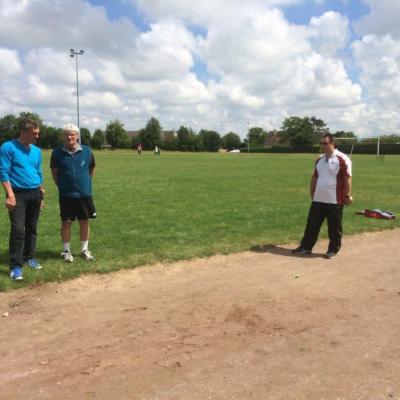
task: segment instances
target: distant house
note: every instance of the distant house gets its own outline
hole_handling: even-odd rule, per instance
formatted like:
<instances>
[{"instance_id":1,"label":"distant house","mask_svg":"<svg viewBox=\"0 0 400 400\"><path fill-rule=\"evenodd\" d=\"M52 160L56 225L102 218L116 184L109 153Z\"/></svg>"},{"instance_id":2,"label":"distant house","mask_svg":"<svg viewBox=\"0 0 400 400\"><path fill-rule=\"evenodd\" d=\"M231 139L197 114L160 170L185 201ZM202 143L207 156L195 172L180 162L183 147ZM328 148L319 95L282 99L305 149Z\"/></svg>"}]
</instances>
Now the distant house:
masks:
<instances>
[{"instance_id":1,"label":"distant house","mask_svg":"<svg viewBox=\"0 0 400 400\"><path fill-rule=\"evenodd\" d=\"M176 138L177 138L177 133L175 129L171 130L169 130L163 131L161 133L161 139L163 139L168 136L172 136Z\"/></svg>"},{"instance_id":2,"label":"distant house","mask_svg":"<svg viewBox=\"0 0 400 400\"><path fill-rule=\"evenodd\" d=\"M128 130L130 131L126 131L126 133L129 139L130 137L130 139L138 136L139 136L140 131L134 131Z\"/></svg>"},{"instance_id":3,"label":"distant house","mask_svg":"<svg viewBox=\"0 0 400 400\"><path fill-rule=\"evenodd\" d=\"M273 130L274 131L267 132L267 135L264 142L264 147L270 147L275 146L280 144L284 144L283 141L283 133L285 132L281 131Z\"/></svg>"}]
</instances>

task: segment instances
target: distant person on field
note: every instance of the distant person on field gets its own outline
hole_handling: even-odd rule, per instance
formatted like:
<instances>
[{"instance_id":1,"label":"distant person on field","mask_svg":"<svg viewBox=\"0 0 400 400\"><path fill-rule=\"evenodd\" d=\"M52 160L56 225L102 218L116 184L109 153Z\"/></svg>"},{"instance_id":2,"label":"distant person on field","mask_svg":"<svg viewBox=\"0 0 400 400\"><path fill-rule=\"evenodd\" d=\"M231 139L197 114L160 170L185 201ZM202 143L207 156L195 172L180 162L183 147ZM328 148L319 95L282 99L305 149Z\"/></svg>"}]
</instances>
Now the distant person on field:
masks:
<instances>
[{"instance_id":1,"label":"distant person on field","mask_svg":"<svg viewBox=\"0 0 400 400\"><path fill-rule=\"evenodd\" d=\"M160 149L159 146L155 146L154 155L158 155L159 157L160 153Z\"/></svg>"},{"instance_id":2,"label":"distant person on field","mask_svg":"<svg viewBox=\"0 0 400 400\"><path fill-rule=\"evenodd\" d=\"M4 143L0 149L0 179L6 194L5 208L7 208L11 225L9 241L9 262L10 270L9 275L11 279L17 281L23 279L22 265L24 264L34 270L38 270L42 268L35 256L37 236L37 227L45 193L43 185L41 150L34 145L39 137L40 129L38 121L33 118L21 118L19 125L19 134L18 138Z\"/></svg>"},{"instance_id":3,"label":"distant person on field","mask_svg":"<svg viewBox=\"0 0 400 400\"><path fill-rule=\"evenodd\" d=\"M317 240L323 222L327 218L329 239L329 246L325 258L329 259L334 258L341 248L342 232L342 218L344 205L350 205L353 201L351 196L352 180L352 164L350 159L346 155L335 149L335 137L331 134L323 135L320 143L323 150L323 154L317 158L311 181L310 192L312 203L310 208L306 227L303 238L299 247L291 252L296 255L310 254Z\"/></svg>"},{"instance_id":4,"label":"distant person on field","mask_svg":"<svg viewBox=\"0 0 400 400\"><path fill-rule=\"evenodd\" d=\"M96 218L96 212L92 197L92 179L95 168L95 159L92 151L88 146L82 145L78 142L79 134L79 130L74 124L66 124L63 129L63 134L64 144L52 151L50 166L53 179L58 188L59 194L59 202L62 222L61 229L61 234L63 246L62 257L65 262L73 262L73 256L71 252L71 228L74 221L78 219L80 227L81 253L80 254L82 258L88 261L93 261L94 258L88 248L89 238L89 219Z\"/></svg>"},{"instance_id":5,"label":"distant person on field","mask_svg":"<svg viewBox=\"0 0 400 400\"><path fill-rule=\"evenodd\" d=\"M142 144L138 144L137 151L140 156L142 153Z\"/></svg>"}]
</instances>

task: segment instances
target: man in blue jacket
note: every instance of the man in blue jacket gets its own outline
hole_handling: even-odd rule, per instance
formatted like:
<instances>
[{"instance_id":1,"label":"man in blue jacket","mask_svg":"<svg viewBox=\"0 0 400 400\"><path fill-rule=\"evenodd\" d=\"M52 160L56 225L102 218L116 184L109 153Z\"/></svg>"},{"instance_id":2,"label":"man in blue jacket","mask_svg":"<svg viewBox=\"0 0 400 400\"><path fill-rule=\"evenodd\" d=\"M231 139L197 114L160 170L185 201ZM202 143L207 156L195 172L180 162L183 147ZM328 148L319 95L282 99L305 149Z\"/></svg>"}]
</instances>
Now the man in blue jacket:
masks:
<instances>
[{"instance_id":1,"label":"man in blue jacket","mask_svg":"<svg viewBox=\"0 0 400 400\"><path fill-rule=\"evenodd\" d=\"M35 256L37 233L37 226L45 192L43 185L41 150L34 145L39 137L40 128L38 121L32 118L21 118L19 122L19 138L3 143L0 149L0 181L6 193L5 207L8 211L11 225L9 242L10 270L10 278L17 281L22 280L23 276L22 268L23 264L37 271L42 268Z\"/></svg>"},{"instance_id":2,"label":"man in blue jacket","mask_svg":"<svg viewBox=\"0 0 400 400\"><path fill-rule=\"evenodd\" d=\"M96 212L92 197L92 179L95 168L95 162L93 154L90 148L78 142L79 134L79 129L71 123L63 127L64 144L58 148L54 149L52 153L50 165L53 179L58 188L59 194L59 200L62 224L61 228L61 232L63 247L62 257L65 262L73 262L73 258L70 245L71 239L71 228L74 221L78 219L80 227L81 253L81 257L88 261L93 261L94 258L88 248L89 236L89 219L96 218Z\"/></svg>"}]
</instances>

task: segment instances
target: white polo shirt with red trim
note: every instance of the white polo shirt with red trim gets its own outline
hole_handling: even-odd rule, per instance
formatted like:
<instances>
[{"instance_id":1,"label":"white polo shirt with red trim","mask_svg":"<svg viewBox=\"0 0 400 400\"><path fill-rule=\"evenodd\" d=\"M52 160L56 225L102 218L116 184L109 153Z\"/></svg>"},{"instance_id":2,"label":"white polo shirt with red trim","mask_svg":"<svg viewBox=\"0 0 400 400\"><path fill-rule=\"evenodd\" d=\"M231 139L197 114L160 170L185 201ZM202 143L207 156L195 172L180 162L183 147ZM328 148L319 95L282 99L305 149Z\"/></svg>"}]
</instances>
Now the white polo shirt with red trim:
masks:
<instances>
[{"instance_id":1,"label":"white polo shirt with red trim","mask_svg":"<svg viewBox=\"0 0 400 400\"><path fill-rule=\"evenodd\" d=\"M345 198L345 178L352 176L352 163L349 157L336 149L330 157L323 154L316 160L314 172L314 177L318 177L313 199L313 201L318 202L332 204L344 204Z\"/></svg>"}]
</instances>

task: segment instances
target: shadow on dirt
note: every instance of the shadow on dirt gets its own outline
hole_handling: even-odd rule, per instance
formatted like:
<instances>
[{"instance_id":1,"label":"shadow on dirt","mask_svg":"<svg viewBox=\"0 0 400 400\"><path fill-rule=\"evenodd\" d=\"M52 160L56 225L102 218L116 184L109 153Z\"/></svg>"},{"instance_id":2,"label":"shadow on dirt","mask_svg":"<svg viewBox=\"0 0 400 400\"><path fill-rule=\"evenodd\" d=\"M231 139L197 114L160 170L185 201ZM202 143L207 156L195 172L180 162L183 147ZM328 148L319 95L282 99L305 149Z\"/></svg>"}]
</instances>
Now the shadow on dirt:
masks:
<instances>
[{"instance_id":1,"label":"shadow on dirt","mask_svg":"<svg viewBox=\"0 0 400 400\"><path fill-rule=\"evenodd\" d=\"M263 245L258 245L252 246L250 250L257 253L269 253L277 255L298 258L323 258L324 254L322 253L314 253L306 255L293 255L292 253L292 249L286 248L278 245L272 244L265 244Z\"/></svg>"}]
</instances>

